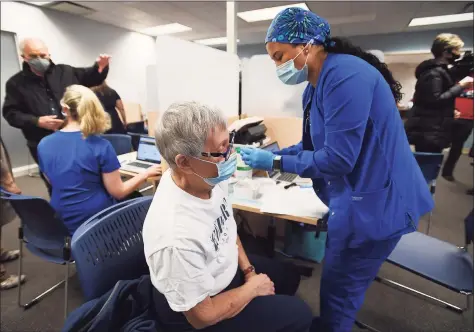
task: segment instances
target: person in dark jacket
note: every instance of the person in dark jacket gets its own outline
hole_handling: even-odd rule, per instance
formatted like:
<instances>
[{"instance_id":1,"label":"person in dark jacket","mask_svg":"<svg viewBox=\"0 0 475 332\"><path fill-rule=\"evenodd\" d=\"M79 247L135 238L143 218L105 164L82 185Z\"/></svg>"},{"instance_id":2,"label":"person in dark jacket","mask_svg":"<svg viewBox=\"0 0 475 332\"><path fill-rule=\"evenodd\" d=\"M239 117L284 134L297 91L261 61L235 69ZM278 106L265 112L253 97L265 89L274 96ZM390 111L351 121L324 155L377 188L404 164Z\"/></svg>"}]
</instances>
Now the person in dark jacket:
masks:
<instances>
[{"instance_id":1,"label":"person in dark jacket","mask_svg":"<svg viewBox=\"0 0 475 332\"><path fill-rule=\"evenodd\" d=\"M97 86L91 88L99 99L105 111L110 115L111 121L111 128L105 134L126 134L127 130L126 129L127 122L126 121L126 116L124 106L121 98L115 90L111 88L107 85L106 81L103 81L101 85ZM118 116L120 111L120 117Z\"/></svg>"},{"instance_id":2,"label":"person in dark jacket","mask_svg":"<svg viewBox=\"0 0 475 332\"><path fill-rule=\"evenodd\" d=\"M37 146L41 139L59 129L63 124L64 117L61 112L60 100L67 86L79 84L89 87L101 84L107 78L110 55L101 54L92 67L84 68L78 68L62 64L56 64L51 61L49 52L45 43L38 39L27 38L20 43L20 50L23 61L22 70L10 78L6 84L6 95L3 107L3 116L11 126L21 129L27 141L27 145L34 160L38 164ZM52 189L49 184L41 174L50 194Z\"/></svg>"},{"instance_id":3,"label":"person in dark jacket","mask_svg":"<svg viewBox=\"0 0 475 332\"><path fill-rule=\"evenodd\" d=\"M417 80L413 101L413 106L410 117L405 124L406 131L410 144L415 145L416 152L423 152L440 153L445 148L449 147L451 143L451 132L455 109L455 98L466 88L470 86L474 79L462 79L457 85L449 73L448 65L454 63L461 55L461 50L464 44L462 40L456 35L444 33L437 36L434 41L431 49L434 59L423 61L416 69L415 73Z\"/></svg>"},{"instance_id":4,"label":"person in dark jacket","mask_svg":"<svg viewBox=\"0 0 475 332\"><path fill-rule=\"evenodd\" d=\"M442 177L450 182L456 181L453 174L457 163L461 155L465 143L474 129L474 111L473 88L471 90L467 90L461 95L456 98L455 103L456 111L457 113L452 125L452 139L450 151L442 169Z\"/></svg>"}]
</instances>

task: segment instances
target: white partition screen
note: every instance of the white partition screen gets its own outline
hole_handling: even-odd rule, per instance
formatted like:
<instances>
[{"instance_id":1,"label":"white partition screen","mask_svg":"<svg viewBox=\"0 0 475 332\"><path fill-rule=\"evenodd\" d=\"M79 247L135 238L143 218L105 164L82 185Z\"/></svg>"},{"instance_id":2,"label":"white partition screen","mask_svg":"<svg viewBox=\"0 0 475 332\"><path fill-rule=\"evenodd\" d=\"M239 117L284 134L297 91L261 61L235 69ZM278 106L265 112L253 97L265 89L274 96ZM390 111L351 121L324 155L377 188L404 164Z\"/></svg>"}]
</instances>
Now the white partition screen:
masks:
<instances>
[{"instance_id":1,"label":"white partition screen","mask_svg":"<svg viewBox=\"0 0 475 332\"><path fill-rule=\"evenodd\" d=\"M240 61L237 55L229 53L195 43L170 37L157 37L156 46L157 62L156 62L158 102L160 115L174 102L195 101L220 108L227 117L238 115L239 101L239 79Z\"/></svg>"},{"instance_id":2,"label":"white partition screen","mask_svg":"<svg viewBox=\"0 0 475 332\"><path fill-rule=\"evenodd\" d=\"M299 85L286 85L279 80L276 73L276 67L274 63L268 55L256 55L242 62L242 113L251 116L271 116L302 117L303 113L302 106L302 95L307 85L306 82Z\"/></svg>"}]
</instances>

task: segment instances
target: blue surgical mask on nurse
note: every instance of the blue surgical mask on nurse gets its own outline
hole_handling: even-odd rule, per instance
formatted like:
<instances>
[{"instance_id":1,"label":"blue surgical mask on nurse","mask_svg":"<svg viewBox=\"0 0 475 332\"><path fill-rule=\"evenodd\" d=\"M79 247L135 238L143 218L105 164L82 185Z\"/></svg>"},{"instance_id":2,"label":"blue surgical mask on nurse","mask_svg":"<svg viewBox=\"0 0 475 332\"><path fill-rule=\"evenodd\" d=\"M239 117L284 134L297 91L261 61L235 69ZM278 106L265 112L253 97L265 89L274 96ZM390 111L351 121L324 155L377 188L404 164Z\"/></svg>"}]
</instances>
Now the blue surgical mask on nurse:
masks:
<instances>
[{"instance_id":1,"label":"blue surgical mask on nurse","mask_svg":"<svg viewBox=\"0 0 475 332\"><path fill-rule=\"evenodd\" d=\"M303 53L305 49L309 48L313 41L311 40L294 58L289 60L276 68L277 75L281 81L285 84L290 85L296 85L307 81L308 77L308 69L307 62L309 54L307 50L307 53L305 63L301 70L295 67L295 59L299 57Z\"/></svg>"}]
</instances>

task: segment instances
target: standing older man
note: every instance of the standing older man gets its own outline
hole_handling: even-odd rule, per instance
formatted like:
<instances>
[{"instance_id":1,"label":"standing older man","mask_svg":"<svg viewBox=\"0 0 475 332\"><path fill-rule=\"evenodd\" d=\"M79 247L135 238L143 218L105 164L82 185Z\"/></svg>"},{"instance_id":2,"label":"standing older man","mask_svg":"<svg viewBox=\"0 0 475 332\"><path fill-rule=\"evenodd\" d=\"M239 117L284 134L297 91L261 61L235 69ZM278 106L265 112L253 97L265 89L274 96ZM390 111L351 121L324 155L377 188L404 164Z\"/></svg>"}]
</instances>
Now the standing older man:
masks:
<instances>
[{"instance_id":1,"label":"standing older man","mask_svg":"<svg viewBox=\"0 0 475 332\"><path fill-rule=\"evenodd\" d=\"M37 146L41 139L59 129L63 124L64 117L61 113L61 107L59 103L66 87L75 84L79 84L89 87L101 84L107 76L110 56L101 54L92 67L84 68L76 68L68 65L60 64L56 65L51 61L49 52L45 43L39 39L29 38L21 41L20 46L21 55L24 61L22 70L10 78L6 84L6 95L3 107L3 116L11 126L21 129L27 141L27 145L34 160L38 164ZM49 184L42 175L49 192L52 192Z\"/></svg>"},{"instance_id":2,"label":"standing older man","mask_svg":"<svg viewBox=\"0 0 475 332\"><path fill-rule=\"evenodd\" d=\"M195 103L172 104L158 124L155 135L160 152L171 168L163 175L147 215L143 229L144 250L149 268L151 281L157 290L154 297L157 315L163 329L172 332L183 332L197 329L208 332L306 332L310 327L312 316L309 308L303 301L293 296L298 288L300 277L294 267L264 258L247 256L237 234L237 228L228 194L227 181L233 174L236 168L236 155L233 150L233 139L227 129L227 123L220 111Z\"/></svg>"}]
</instances>

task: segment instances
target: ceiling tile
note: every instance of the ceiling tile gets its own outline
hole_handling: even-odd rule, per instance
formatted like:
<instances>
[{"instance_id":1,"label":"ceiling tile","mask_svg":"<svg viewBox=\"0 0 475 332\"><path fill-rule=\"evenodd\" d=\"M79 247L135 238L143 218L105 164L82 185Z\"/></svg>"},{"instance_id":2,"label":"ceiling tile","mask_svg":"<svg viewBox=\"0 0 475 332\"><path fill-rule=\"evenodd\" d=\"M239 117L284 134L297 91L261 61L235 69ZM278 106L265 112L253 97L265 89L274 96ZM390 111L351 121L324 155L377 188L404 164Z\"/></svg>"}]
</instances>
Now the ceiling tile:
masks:
<instances>
[{"instance_id":1,"label":"ceiling tile","mask_svg":"<svg viewBox=\"0 0 475 332\"><path fill-rule=\"evenodd\" d=\"M145 28L146 26L138 22L126 20L126 19L114 17L104 13L98 12L95 13L87 16L88 19L90 19L101 22L109 24L120 27L126 29L137 31L138 31Z\"/></svg>"},{"instance_id":2,"label":"ceiling tile","mask_svg":"<svg viewBox=\"0 0 475 332\"><path fill-rule=\"evenodd\" d=\"M191 40L226 36L226 3L222 1L153 1L149 2L135 1L122 2L114 1L82 1L77 3L98 11L89 18L102 22L137 31L147 27L172 23L176 22L191 27L191 31L174 35L180 38ZM454 1L437 2L431 1L365 1L323 2L305 1L310 9L330 21L333 35L348 36L427 30L446 27L473 26L473 22L458 23L439 26L431 26L412 28L407 28L408 24L413 17L439 15L460 12L468 2ZM238 37L242 44L253 43L261 43L271 21L248 23L238 17ZM241 1L237 3L237 12L298 3L302 1Z\"/></svg>"}]
</instances>

